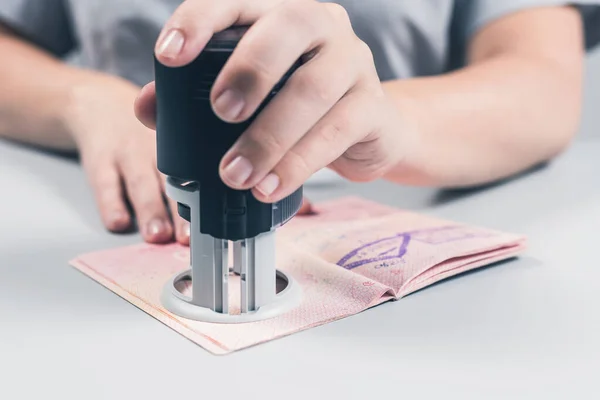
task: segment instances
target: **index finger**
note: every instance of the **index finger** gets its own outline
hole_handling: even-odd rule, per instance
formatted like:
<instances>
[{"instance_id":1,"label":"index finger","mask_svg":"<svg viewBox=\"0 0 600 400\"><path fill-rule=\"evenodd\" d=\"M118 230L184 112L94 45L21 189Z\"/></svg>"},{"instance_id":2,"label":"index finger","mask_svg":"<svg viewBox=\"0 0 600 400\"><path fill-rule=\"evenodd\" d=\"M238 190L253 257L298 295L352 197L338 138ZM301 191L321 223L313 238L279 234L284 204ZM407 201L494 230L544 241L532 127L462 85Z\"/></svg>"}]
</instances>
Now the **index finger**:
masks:
<instances>
[{"instance_id":1,"label":"index finger","mask_svg":"<svg viewBox=\"0 0 600 400\"><path fill-rule=\"evenodd\" d=\"M252 1L230 0L185 0L177 9L165 25L156 43L155 52L157 60L168 67L180 67L190 63L197 57L214 34L234 25L250 25L272 8L286 0L270 0Z\"/></svg>"}]
</instances>

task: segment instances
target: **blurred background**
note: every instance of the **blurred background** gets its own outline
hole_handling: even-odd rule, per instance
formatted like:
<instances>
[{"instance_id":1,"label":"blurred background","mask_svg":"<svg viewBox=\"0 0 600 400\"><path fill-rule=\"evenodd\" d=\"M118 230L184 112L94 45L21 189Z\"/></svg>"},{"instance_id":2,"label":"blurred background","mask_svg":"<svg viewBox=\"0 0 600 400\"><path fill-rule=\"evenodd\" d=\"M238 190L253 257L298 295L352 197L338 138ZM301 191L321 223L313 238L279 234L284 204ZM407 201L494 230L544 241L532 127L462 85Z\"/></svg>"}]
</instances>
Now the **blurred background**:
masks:
<instances>
[{"instance_id":1,"label":"blurred background","mask_svg":"<svg viewBox=\"0 0 600 400\"><path fill-rule=\"evenodd\" d=\"M585 88L585 98L582 124L582 128L578 139L600 138L600 129L598 128L600 125L600 51L597 50L589 56L589 60L587 64L587 68Z\"/></svg>"}]
</instances>

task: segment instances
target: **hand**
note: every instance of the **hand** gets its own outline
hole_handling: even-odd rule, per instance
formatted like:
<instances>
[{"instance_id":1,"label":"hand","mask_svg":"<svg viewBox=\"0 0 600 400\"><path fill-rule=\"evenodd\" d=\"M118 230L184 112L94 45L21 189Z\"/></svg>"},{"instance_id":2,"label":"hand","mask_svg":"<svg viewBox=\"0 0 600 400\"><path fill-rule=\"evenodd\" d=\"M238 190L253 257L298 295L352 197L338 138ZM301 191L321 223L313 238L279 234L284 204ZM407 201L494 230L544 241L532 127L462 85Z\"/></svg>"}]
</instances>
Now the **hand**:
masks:
<instances>
[{"instance_id":1,"label":"hand","mask_svg":"<svg viewBox=\"0 0 600 400\"><path fill-rule=\"evenodd\" d=\"M136 216L141 233L145 241L153 243L163 243L171 241L174 237L182 244L189 244L189 228L187 222L178 216L175 203L170 200L168 207L163 197L165 178L156 170L156 149L154 133L138 122L132 112L132 106L140 88L115 78L94 76L74 89L72 105L69 111L70 128L77 143L83 164L93 189L103 222L110 231L120 232L129 229L132 224L132 217L126 203L130 204ZM168 208L169 206L173 220L169 215Z\"/></svg>"},{"instance_id":2,"label":"hand","mask_svg":"<svg viewBox=\"0 0 600 400\"><path fill-rule=\"evenodd\" d=\"M196 58L213 34L234 24L251 26L216 80L211 93L211 100L216 114L225 121L235 123L248 119L257 109L269 92L296 60L302 57L305 62L222 159L219 171L224 182L234 189L250 189L260 201L275 202L290 194L321 168L328 166L346 178L355 181L367 181L379 178L398 163L410 149L411 132L400 132L401 123L397 108L386 96L378 77L370 50L354 33L345 10L340 5L309 0L216 1L208 0L186 0L176 11L166 25L157 43L156 54L161 63L173 67L183 66ZM155 128L155 86L151 84L143 89L136 103L136 116L149 128Z\"/></svg>"}]
</instances>

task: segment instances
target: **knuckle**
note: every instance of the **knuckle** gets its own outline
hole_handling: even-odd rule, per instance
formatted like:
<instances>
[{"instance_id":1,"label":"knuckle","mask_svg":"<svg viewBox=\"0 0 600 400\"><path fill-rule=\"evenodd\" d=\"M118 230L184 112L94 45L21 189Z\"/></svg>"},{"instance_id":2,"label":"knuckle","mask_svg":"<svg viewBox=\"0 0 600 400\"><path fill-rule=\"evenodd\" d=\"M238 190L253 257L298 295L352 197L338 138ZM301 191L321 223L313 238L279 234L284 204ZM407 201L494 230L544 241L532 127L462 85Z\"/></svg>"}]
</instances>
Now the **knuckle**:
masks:
<instances>
[{"instance_id":1,"label":"knuckle","mask_svg":"<svg viewBox=\"0 0 600 400\"><path fill-rule=\"evenodd\" d=\"M347 131L344 125L344 123L341 119L337 121L324 126L319 129L318 133L324 146L329 148L333 148L340 143L340 139Z\"/></svg>"},{"instance_id":2,"label":"knuckle","mask_svg":"<svg viewBox=\"0 0 600 400\"><path fill-rule=\"evenodd\" d=\"M293 149L287 153L285 160L285 173L288 177L288 184L294 184L308 177L314 172L313 169L306 159L306 158Z\"/></svg>"},{"instance_id":3,"label":"knuckle","mask_svg":"<svg viewBox=\"0 0 600 400\"><path fill-rule=\"evenodd\" d=\"M305 28L313 28L314 24L311 11L312 8L307 6L313 5L303 0L290 0L285 3L281 10L281 17L286 23L296 27Z\"/></svg>"},{"instance_id":4,"label":"knuckle","mask_svg":"<svg viewBox=\"0 0 600 400\"><path fill-rule=\"evenodd\" d=\"M238 58L235 81L236 85L243 90L252 90L261 82L267 81L267 83L276 80L272 68L263 61L260 56L261 52L246 52Z\"/></svg>"},{"instance_id":5,"label":"knuckle","mask_svg":"<svg viewBox=\"0 0 600 400\"><path fill-rule=\"evenodd\" d=\"M132 156L132 154L138 154L140 147L143 147L143 144L138 143L138 146L132 145L132 141L130 141L128 137L120 141L119 146L120 147L116 147L112 150L114 159L117 164L123 166L135 165L134 162L136 161Z\"/></svg>"},{"instance_id":6,"label":"knuckle","mask_svg":"<svg viewBox=\"0 0 600 400\"><path fill-rule=\"evenodd\" d=\"M244 147L254 154L259 155L260 159L263 160L274 155L279 155L283 153L285 149L285 144L281 136L268 130L258 129L254 129L249 131Z\"/></svg>"},{"instance_id":7,"label":"knuckle","mask_svg":"<svg viewBox=\"0 0 600 400\"><path fill-rule=\"evenodd\" d=\"M351 25L350 17L346 9L342 5L335 3L325 3L325 7L328 12L330 16L336 24L347 25Z\"/></svg>"},{"instance_id":8,"label":"knuckle","mask_svg":"<svg viewBox=\"0 0 600 400\"><path fill-rule=\"evenodd\" d=\"M376 81L380 83L377 72L375 66L374 56L372 51L368 44L356 37L354 49L351 57L352 61L358 68L360 72L361 76L373 76L377 78Z\"/></svg>"},{"instance_id":9,"label":"knuckle","mask_svg":"<svg viewBox=\"0 0 600 400\"><path fill-rule=\"evenodd\" d=\"M139 194L143 193L147 191L148 183L148 175L137 171L126 174L126 179L128 190L132 192L132 195Z\"/></svg>"},{"instance_id":10,"label":"knuckle","mask_svg":"<svg viewBox=\"0 0 600 400\"><path fill-rule=\"evenodd\" d=\"M281 9L281 18L287 26L290 26L303 33L312 37L319 37L328 36L335 31L335 27L331 22L331 15L326 11L326 6L324 11L323 4L314 1L298 0L288 0Z\"/></svg>"},{"instance_id":11,"label":"knuckle","mask_svg":"<svg viewBox=\"0 0 600 400\"><path fill-rule=\"evenodd\" d=\"M373 54L371 49L367 43L363 41L358 38L356 38L357 43L356 44L357 54L363 59L369 60L371 62L373 59Z\"/></svg>"},{"instance_id":12,"label":"knuckle","mask_svg":"<svg viewBox=\"0 0 600 400\"><path fill-rule=\"evenodd\" d=\"M210 15L210 9L207 10L207 7L204 1L187 0L182 2L174 11L168 23L171 27L180 29L191 30L193 31L197 23L198 18Z\"/></svg>"},{"instance_id":13,"label":"knuckle","mask_svg":"<svg viewBox=\"0 0 600 400\"><path fill-rule=\"evenodd\" d=\"M318 74L308 70L300 70L292 76L290 84L293 88L294 92L298 94L303 100L328 104L337 100L335 97L334 86L327 81L327 76L324 74Z\"/></svg>"}]
</instances>

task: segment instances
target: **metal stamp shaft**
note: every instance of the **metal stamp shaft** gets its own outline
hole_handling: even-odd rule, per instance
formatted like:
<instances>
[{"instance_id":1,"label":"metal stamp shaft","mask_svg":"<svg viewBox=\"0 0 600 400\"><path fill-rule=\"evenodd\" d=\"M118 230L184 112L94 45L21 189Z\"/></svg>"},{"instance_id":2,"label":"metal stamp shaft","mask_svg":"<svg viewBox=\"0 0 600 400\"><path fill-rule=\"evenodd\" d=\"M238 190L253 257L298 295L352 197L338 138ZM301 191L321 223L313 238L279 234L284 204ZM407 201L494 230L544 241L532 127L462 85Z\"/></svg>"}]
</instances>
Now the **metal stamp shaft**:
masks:
<instances>
[{"instance_id":1,"label":"metal stamp shaft","mask_svg":"<svg viewBox=\"0 0 600 400\"><path fill-rule=\"evenodd\" d=\"M209 308L217 312L228 313L228 292L227 287L228 259L228 246L227 241L212 238L211 236L202 234L194 231L192 235L191 259L192 263L192 289L193 293L192 298L193 303L205 307ZM199 238L194 238L195 233ZM199 255L193 253L199 251Z\"/></svg>"}]
</instances>

